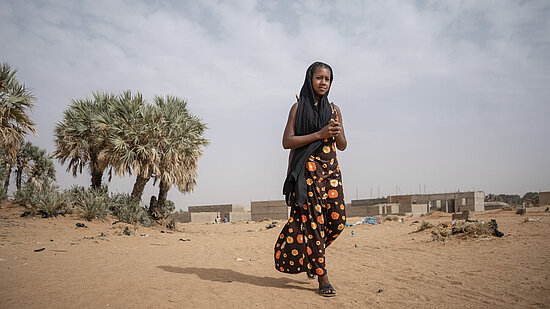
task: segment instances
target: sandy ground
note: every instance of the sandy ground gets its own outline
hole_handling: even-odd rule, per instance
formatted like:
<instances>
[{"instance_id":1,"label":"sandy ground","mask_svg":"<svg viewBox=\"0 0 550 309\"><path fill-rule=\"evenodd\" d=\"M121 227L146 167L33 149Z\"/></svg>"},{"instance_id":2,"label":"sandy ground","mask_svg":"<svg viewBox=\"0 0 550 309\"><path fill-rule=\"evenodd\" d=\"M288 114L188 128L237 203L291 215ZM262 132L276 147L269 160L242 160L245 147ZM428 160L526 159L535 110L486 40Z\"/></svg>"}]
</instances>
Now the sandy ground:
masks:
<instances>
[{"instance_id":1,"label":"sandy ground","mask_svg":"<svg viewBox=\"0 0 550 309\"><path fill-rule=\"evenodd\" d=\"M432 242L430 231L411 233L420 225L413 220L426 220L433 223L450 222L450 214L434 214L421 218L405 218L403 223L387 221L378 226L362 225L347 228L341 236L327 251L327 264L330 278L338 293L336 298L324 298L318 295L316 281L308 280L305 274L289 275L276 272L273 266L272 249L284 221L278 221L279 228L266 229L267 222L212 224L181 224L178 231L139 227L134 235L128 236L121 233L123 226L119 224L112 226L113 220L87 222L75 216L44 219L19 217L23 209L4 204L0 211L0 308L255 308L295 307L356 308L550 308L550 212L544 212L544 208L529 208L527 218L543 218L537 222L526 222L512 211L489 211L475 214L476 220L495 218L505 235L501 238L454 239L444 242ZM85 223L88 228L76 228L77 221ZM348 222L356 222L359 218L349 218Z\"/></svg>"}]
</instances>

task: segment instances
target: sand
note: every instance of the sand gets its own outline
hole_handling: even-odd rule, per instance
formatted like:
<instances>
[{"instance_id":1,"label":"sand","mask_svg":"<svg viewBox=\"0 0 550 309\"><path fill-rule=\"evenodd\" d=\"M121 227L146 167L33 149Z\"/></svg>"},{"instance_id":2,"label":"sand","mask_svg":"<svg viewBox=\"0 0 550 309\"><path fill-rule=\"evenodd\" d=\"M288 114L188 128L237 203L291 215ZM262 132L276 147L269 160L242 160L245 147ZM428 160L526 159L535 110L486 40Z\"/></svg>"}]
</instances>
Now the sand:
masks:
<instances>
[{"instance_id":1,"label":"sand","mask_svg":"<svg viewBox=\"0 0 550 309\"><path fill-rule=\"evenodd\" d=\"M327 251L327 264L330 278L338 293L337 297L325 298L318 295L316 281L307 279L305 274L293 275L279 273L273 268L272 248L285 221L277 221L278 228L266 229L268 222L213 224L178 224L179 232L165 229L138 227L136 233L129 236L122 234L125 224L112 224L114 220L86 222L75 215L55 218L20 218L23 208L3 204L0 211L0 308L280 308L284 307L363 308L550 308L550 214L541 207L528 209L527 218L543 218L536 222L524 222L524 218L511 211L500 210L474 213L477 220L496 219L505 236L468 239L454 238L445 242L432 242L430 230L411 234L419 225L415 220L426 220L433 223L450 222L450 215L441 213L422 217L403 218L404 222L387 221L378 226L362 225L346 228L341 236ZM83 222L88 228L76 228L76 222ZM348 222L355 222L361 218L348 218Z\"/></svg>"}]
</instances>

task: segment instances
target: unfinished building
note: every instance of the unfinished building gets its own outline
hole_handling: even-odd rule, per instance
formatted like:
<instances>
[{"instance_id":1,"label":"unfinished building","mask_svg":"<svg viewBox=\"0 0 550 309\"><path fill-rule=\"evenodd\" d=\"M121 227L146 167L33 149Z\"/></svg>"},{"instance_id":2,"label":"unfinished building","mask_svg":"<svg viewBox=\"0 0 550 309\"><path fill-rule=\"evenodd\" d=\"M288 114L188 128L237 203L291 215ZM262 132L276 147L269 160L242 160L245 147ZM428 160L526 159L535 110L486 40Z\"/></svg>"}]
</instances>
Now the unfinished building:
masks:
<instances>
[{"instance_id":1,"label":"unfinished building","mask_svg":"<svg viewBox=\"0 0 550 309\"><path fill-rule=\"evenodd\" d=\"M352 200L346 210L348 217L358 217L393 214L394 215L419 215L436 211L440 211L450 213L461 212L465 210L472 211L484 211L484 200L485 194L481 191L471 191L469 192L441 193L437 194L416 194L388 196L387 198Z\"/></svg>"},{"instance_id":2,"label":"unfinished building","mask_svg":"<svg viewBox=\"0 0 550 309\"><path fill-rule=\"evenodd\" d=\"M219 205L212 205L190 206L188 208L190 222L195 222L199 223L210 222L214 221L217 217L224 221L224 218L227 222L231 222L244 221L251 220L251 212L245 211L245 207L243 205L235 204L221 204Z\"/></svg>"},{"instance_id":3,"label":"unfinished building","mask_svg":"<svg viewBox=\"0 0 550 309\"><path fill-rule=\"evenodd\" d=\"M550 191L545 191L547 192L539 192L539 205L541 206L545 205L549 205L550 203Z\"/></svg>"}]
</instances>

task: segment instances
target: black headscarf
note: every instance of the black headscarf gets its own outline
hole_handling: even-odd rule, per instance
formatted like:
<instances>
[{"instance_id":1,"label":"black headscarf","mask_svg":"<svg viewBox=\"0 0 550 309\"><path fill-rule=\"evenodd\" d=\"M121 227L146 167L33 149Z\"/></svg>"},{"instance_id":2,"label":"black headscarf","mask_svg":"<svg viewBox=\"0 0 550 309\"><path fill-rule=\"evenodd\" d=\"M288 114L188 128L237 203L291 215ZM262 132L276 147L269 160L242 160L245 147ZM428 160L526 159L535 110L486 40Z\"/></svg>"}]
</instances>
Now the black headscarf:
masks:
<instances>
[{"instance_id":1,"label":"black headscarf","mask_svg":"<svg viewBox=\"0 0 550 309\"><path fill-rule=\"evenodd\" d=\"M327 64L320 62L315 62L307 69L305 80L300 92L297 109L294 131L296 136L307 135L319 131L329 123L332 111L328 98L328 94L332 85L333 77L332 68ZM283 191L288 207L296 204L301 205L305 203L306 199L306 188L305 167L308 157L322 144L320 139L300 148L294 150L290 163L290 167L283 187ZM326 68L330 70L331 77L330 78L331 82L327 91L320 99L316 107L312 82L312 78L314 73L317 68Z\"/></svg>"}]
</instances>

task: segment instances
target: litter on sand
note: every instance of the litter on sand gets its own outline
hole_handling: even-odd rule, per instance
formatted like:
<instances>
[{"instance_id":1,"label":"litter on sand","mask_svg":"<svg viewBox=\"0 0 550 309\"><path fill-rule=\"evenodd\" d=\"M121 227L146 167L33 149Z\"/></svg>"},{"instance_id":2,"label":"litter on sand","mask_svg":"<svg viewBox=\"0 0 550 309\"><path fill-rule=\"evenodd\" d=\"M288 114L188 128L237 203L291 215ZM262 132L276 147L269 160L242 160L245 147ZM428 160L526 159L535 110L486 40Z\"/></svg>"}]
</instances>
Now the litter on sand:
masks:
<instances>
[{"instance_id":1,"label":"litter on sand","mask_svg":"<svg viewBox=\"0 0 550 309\"><path fill-rule=\"evenodd\" d=\"M276 222L275 221L273 222L267 226L266 225L266 229L269 229L277 227L276 226Z\"/></svg>"},{"instance_id":2,"label":"litter on sand","mask_svg":"<svg viewBox=\"0 0 550 309\"><path fill-rule=\"evenodd\" d=\"M349 224L346 222L345 226L352 226L364 224L378 225L377 219L373 217L365 217L365 218L353 224Z\"/></svg>"}]
</instances>

